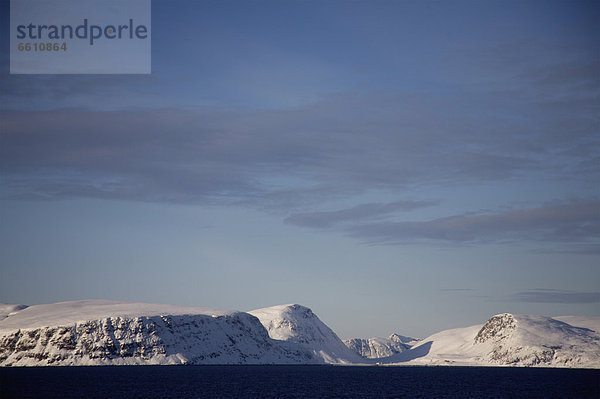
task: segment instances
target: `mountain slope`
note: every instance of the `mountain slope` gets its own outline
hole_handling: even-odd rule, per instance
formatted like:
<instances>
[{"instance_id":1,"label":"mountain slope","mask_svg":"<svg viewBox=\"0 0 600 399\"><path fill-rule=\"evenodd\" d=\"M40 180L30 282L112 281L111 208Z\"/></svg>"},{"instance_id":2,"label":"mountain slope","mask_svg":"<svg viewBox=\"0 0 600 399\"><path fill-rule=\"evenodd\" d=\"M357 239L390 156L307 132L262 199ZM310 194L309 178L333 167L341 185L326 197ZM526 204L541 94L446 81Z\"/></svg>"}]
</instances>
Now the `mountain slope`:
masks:
<instances>
[{"instance_id":1,"label":"mountain slope","mask_svg":"<svg viewBox=\"0 0 600 399\"><path fill-rule=\"evenodd\" d=\"M600 367L600 336L593 330L574 326L548 317L523 315L502 314L491 317L485 324L443 331L427 338L410 350L389 359L389 362L415 364L494 365L572 367Z\"/></svg>"},{"instance_id":2,"label":"mountain slope","mask_svg":"<svg viewBox=\"0 0 600 399\"><path fill-rule=\"evenodd\" d=\"M6 304L0 303L0 320L2 320L8 317L13 315L27 307L26 305L12 304Z\"/></svg>"},{"instance_id":3,"label":"mountain slope","mask_svg":"<svg viewBox=\"0 0 600 399\"><path fill-rule=\"evenodd\" d=\"M266 329L272 339L291 344L311 354L311 358L320 362L345 364L350 363L360 363L364 361L359 355L347 348L337 335L314 314L311 309L297 304L275 306L254 310L247 313L257 317Z\"/></svg>"},{"instance_id":4,"label":"mountain slope","mask_svg":"<svg viewBox=\"0 0 600 399\"><path fill-rule=\"evenodd\" d=\"M270 338L262 325L256 318L246 313L226 310L106 301L76 301L45 305L32 306L0 321L0 366L139 364L186 364L293 363L302 363L306 360L288 348L280 346Z\"/></svg>"},{"instance_id":5,"label":"mountain slope","mask_svg":"<svg viewBox=\"0 0 600 399\"><path fill-rule=\"evenodd\" d=\"M573 326L577 327L586 328L594 331L600 334L600 317L580 316L561 316L559 317L553 317L553 319L564 322Z\"/></svg>"},{"instance_id":6,"label":"mountain slope","mask_svg":"<svg viewBox=\"0 0 600 399\"><path fill-rule=\"evenodd\" d=\"M359 338L347 339L343 341L347 347L361 356L370 359L377 359L389 357L407 350L417 342L414 338L406 337L396 334L392 334L387 338L371 338L365 339Z\"/></svg>"}]
</instances>

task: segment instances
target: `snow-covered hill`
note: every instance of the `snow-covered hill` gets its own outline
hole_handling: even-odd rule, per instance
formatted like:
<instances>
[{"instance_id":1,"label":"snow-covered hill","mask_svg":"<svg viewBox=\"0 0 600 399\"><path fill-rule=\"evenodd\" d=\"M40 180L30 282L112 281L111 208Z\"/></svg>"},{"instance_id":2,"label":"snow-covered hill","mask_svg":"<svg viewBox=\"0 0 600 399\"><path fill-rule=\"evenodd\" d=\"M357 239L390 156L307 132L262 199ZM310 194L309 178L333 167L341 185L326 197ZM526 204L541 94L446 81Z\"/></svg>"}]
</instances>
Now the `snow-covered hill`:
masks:
<instances>
[{"instance_id":1,"label":"snow-covered hill","mask_svg":"<svg viewBox=\"0 0 600 399\"><path fill-rule=\"evenodd\" d=\"M564 322L573 326L578 327L586 328L594 331L600 334L600 317L580 316L561 316L559 317L553 317L553 319Z\"/></svg>"},{"instance_id":2,"label":"snow-covered hill","mask_svg":"<svg viewBox=\"0 0 600 399\"><path fill-rule=\"evenodd\" d=\"M395 334L391 334L388 338L371 338L365 339L359 338L347 339L343 341L348 348L365 358L374 359L385 358L406 351L419 341L416 339Z\"/></svg>"},{"instance_id":3,"label":"snow-covered hill","mask_svg":"<svg viewBox=\"0 0 600 399\"><path fill-rule=\"evenodd\" d=\"M502 365L525 366L576 367L600 367L600 335L592 329L574 326L563 321L547 317L506 314L495 315L482 325L443 331L426 338L412 348L389 359L393 363L437 365L443 364L458 365ZM595 323L594 318L572 318L573 322L577 321L582 325L591 325ZM572 320L569 316L562 320Z\"/></svg>"},{"instance_id":4,"label":"snow-covered hill","mask_svg":"<svg viewBox=\"0 0 600 399\"><path fill-rule=\"evenodd\" d=\"M482 325L443 331L418 342L395 334L386 339L352 340L360 345L361 356L347 347L310 309L299 305L282 305L245 312L208 308L93 300L30 306L0 304L0 366L174 364L289 364L322 363L351 364L494 365L569 367L585 367L600 368L600 318L576 316L549 317L506 314L495 315Z\"/></svg>"},{"instance_id":5,"label":"snow-covered hill","mask_svg":"<svg viewBox=\"0 0 600 399\"><path fill-rule=\"evenodd\" d=\"M247 313L257 317L266 329L272 339L289 344L293 344L300 349L310 354L310 360L328 363L339 363L344 364L365 362L362 358L348 348L331 329L320 320L309 308L296 304L276 306L254 310Z\"/></svg>"},{"instance_id":6,"label":"snow-covered hill","mask_svg":"<svg viewBox=\"0 0 600 399\"><path fill-rule=\"evenodd\" d=\"M280 345L270 338L258 319L246 313L205 308L106 301L75 301L29 307L13 314L0 321L0 365L7 366L140 364L225 364L256 363L306 363L306 357L293 348Z\"/></svg>"}]
</instances>

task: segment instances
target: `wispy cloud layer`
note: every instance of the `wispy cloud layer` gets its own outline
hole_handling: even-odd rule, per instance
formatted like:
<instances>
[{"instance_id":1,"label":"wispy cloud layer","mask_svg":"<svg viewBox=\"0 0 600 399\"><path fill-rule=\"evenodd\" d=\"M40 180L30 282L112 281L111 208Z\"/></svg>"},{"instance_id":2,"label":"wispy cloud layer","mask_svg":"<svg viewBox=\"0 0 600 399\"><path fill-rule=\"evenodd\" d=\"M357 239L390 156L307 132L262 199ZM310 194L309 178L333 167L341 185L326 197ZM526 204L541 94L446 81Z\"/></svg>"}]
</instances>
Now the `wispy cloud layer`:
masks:
<instances>
[{"instance_id":1,"label":"wispy cloud layer","mask_svg":"<svg viewBox=\"0 0 600 399\"><path fill-rule=\"evenodd\" d=\"M357 222L372 219L381 218L397 212L408 211L437 204L437 201L397 201L389 203L371 203L358 205L350 208L334 211L303 213L292 214L284 220L286 223L300 226L318 228L326 228L341 224L348 222Z\"/></svg>"},{"instance_id":2,"label":"wispy cloud layer","mask_svg":"<svg viewBox=\"0 0 600 399\"><path fill-rule=\"evenodd\" d=\"M0 163L5 179L6 195L43 196L52 198L92 196L149 201L179 201L202 203L209 198L248 202L266 200L278 205L291 199L314 202L342 193L358 193L370 190L396 190L410 185L467 184L503 180L528 174L548 179L573 178L597 181L600 170L592 168L597 159L599 141L591 110L577 113L556 111L551 104L528 104L497 99L497 114L489 115L489 96L392 95L379 93L373 96L339 95L299 109L245 112L189 111L177 109L105 111L91 111L67 109L47 111L5 111L0 113L3 123L1 135ZM358 208L353 213L374 211Z\"/></svg>"},{"instance_id":3,"label":"wispy cloud layer","mask_svg":"<svg viewBox=\"0 0 600 399\"><path fill-rule=\"evenodd\" d=\"M546 289L534 289L530 290L518 292L511 299L516 302L535 303L550 303L573 304L583 304L600 303L600 292L581 292L564 290Z\"/></svg>"},{"instance_id":4,"label":"wispy cloud layer","mask_svg":"<svg viewBox=\"0 0 600 399\"><path fill-rule=\"evenodd\" d=\"M475 291L474 289L470 288L444 288L446 289L442 289L439 291L446 292L471 292Z\"/></svg>"},{"instance_id":5,"label":"wispy cloud layer","mask_svg":"<svg viewBox=\"0 0 600 399\"><path fill-rule=\"evenodd\" d=\"M600 201L577 202L559 205L550 205L533 208L528 208L493 214L469 214L416 222L384 222L354 225L346 229L351 235L379 243L385 243L424 239L452 242L498 242L533 241L572 242L592 241L600 239Z\"/></svg>"}]
</instances>

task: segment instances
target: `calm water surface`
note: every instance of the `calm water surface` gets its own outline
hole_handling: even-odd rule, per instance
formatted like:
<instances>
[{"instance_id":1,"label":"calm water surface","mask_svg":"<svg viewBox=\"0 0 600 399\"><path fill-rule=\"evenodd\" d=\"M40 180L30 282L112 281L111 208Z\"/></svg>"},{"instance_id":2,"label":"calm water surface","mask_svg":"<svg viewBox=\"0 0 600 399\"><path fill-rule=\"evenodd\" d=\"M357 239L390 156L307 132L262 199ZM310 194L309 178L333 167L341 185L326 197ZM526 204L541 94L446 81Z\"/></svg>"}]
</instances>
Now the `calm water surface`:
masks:
<instances>
[{"instance_id":1,"label":"calm water surface","mask_svg":"<svg viewBox=\"0 0 600 399\"><path fill-rule=\"evenodd\" d=\"M367 367L301 366L127 366L123 367L64 367L30 368L0 368L0 398L220 398L479 398L600 398L600 370L539 369L531 368L428 367Z\"/></svg>"}]
</instances>

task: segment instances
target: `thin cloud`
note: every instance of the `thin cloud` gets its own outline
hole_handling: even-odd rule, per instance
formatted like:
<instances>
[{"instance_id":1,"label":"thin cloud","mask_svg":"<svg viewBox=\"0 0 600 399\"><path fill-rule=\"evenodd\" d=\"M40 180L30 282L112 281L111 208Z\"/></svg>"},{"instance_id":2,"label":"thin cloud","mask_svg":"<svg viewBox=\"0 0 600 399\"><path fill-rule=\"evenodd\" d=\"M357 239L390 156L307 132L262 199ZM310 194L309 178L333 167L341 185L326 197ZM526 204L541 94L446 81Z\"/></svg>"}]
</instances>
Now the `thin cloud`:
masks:
<instances>
[{"instance_id":1,"label":"thin cloud","mask_svg":"<svg viewBox=\"0 0 600 399\"><path fill-rule=\"evenodd\" d=\"M572 118L557 126L544 126L544 117L525 118L522 125L508 126L500 120L478 118L477 98L451 99L383 95L359 97L349 95L329 98L317 104L290 111L224 112L194 112L175 109L124 111L55 110L51 111L0 111L3 127L0 136L0 159L6 196L37 195L60 198L97 196L128 200L204 202L210 197L257 204L268 200L274 207L292 201L313 203L340 195L357 194L371 190L400 190L416 184L470 184L505 179L531 173L554 178L567 178L580 171L578 165L592 165L597 153L594 148L596 131ZM519 119L523 111L503 110ZM119 182L109 190L102 184L106 181ZM596 175L587 168L585 178L593 180ZM524 129L532 132L527 141L522 138ZM577 134L572 136L563 133L573 130L577 125ZM587 147L591 152L568 150Z\"/></svg>"},{"instance_id":2,"label":"thin cloud","mask_svg":"<svg viewBox=\"0 0 600 399\"><path fill-rule=\"evenodd\" d=\"M420 208L436 205L438 201L398 201L387 203L370 203L358 205L357 206L341 210L292 214L283 221L286 223L299 226L317 228L327 228L344 223L362 221L366 219L374 219L384 217L397 212L404 212Z\"/></svg>"},{"instance_id":3,"label":"thin cloud","mask_svg":"<svg viewBox=\"0 0 600 399\"><path fill-rule=\"evenodd\" d=\"M106 110L130 107L151 106L162 103L162 99L155 93L155 89L162 80L154 75L96 75L90 76L80 75L11 75L7 72L0 74L0 101L6 109L33 110L75 107L80 108L92 108Z\"/></svg>"},{"instance_id":4,"label":"thin cloud","mask_svg":"<svg viewBox=\"0 0 600 399\"><path fill-rule=\"evenodd\" d=\"M600 292L583 292L563 290L547 289L533 289L515 293L510 299L516 302L533 303L550 303L573 304L581 304L600 303Z\"/></svg>"},{"instance_id":5,"label":"thin cloud","mask_svg":"<svg viewBox=\"0 0 600 399\"><path fill-rule=\"evenodd\" d=\"M444 289L440 289L440 291L445 292L472 292L476 290L469 288L446 288Z\"/></svg>"}]
</instances>

